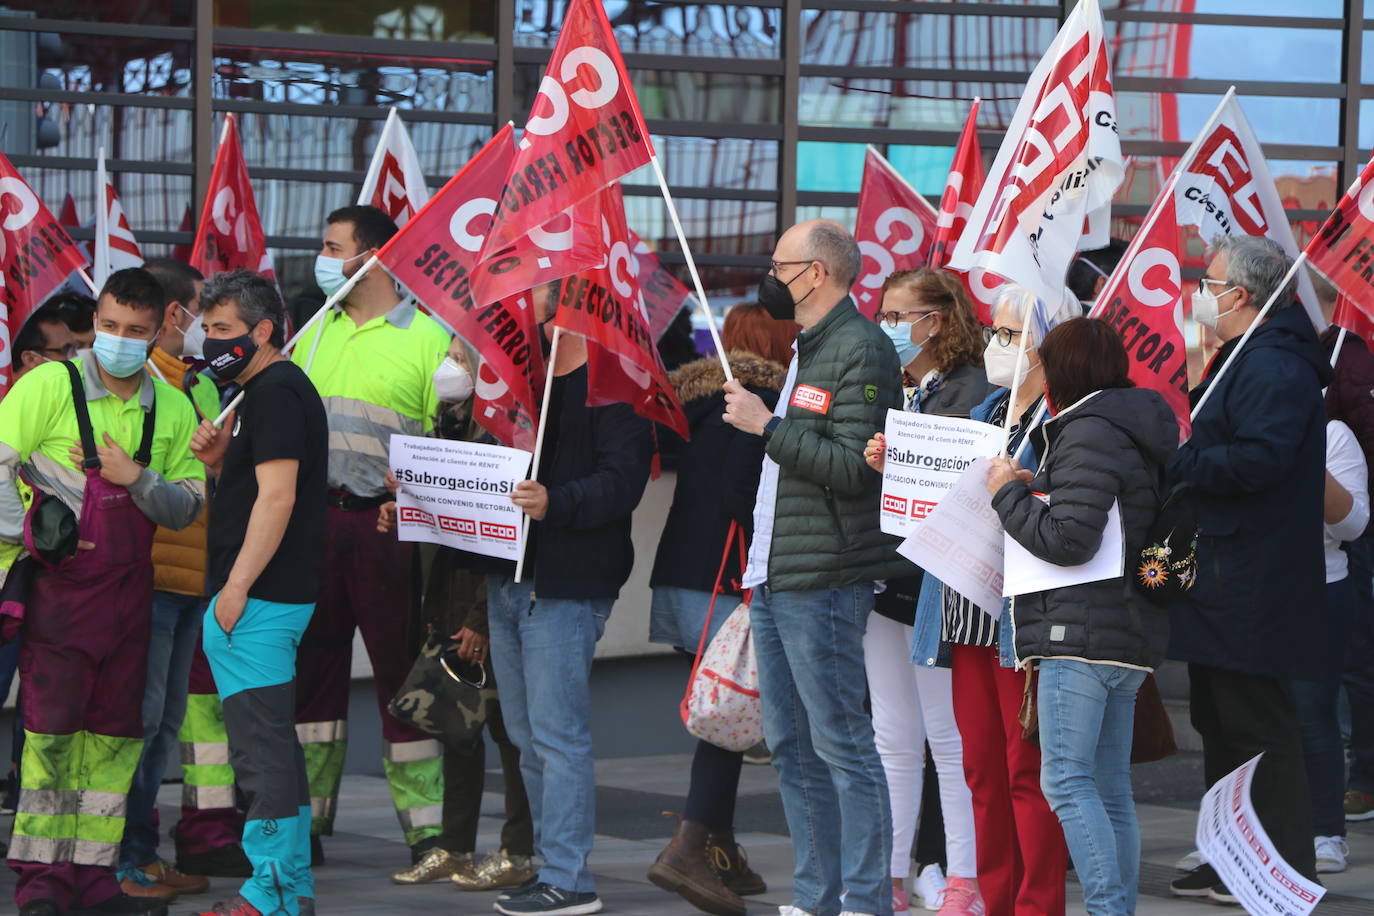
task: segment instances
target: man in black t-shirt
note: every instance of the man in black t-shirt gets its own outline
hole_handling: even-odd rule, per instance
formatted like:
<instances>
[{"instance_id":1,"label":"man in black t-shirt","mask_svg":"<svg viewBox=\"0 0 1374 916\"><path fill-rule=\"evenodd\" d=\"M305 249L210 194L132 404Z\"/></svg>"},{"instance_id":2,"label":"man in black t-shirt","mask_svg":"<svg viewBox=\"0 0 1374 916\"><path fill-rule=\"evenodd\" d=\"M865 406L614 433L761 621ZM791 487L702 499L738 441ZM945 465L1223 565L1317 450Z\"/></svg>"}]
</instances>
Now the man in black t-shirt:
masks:
<instances>
[{"instance_id":1,"label":"man in black t-shirt","mask_svg":"<svg viewBox=\"0 0 1374 916\"><path fill-rule=\"evenodd\" d=\"M285 319L279 296L267 281L244 269L212 277L201 295L205 358L218 378L243 385L243 401L220 430L204 420L192 441L192 450L217 480L208 542L210 603L204 619L203 644L222 698L231 762L248 804L242 847L255 868L238 896L215 907L207 916L260 916L268 913L313 914L313 881L310 869L310 804L303 757L294 726L296 648L316 606L324 536L328 434L324 406L305 374L282 355Z\"/></svg>"}]
</instances>

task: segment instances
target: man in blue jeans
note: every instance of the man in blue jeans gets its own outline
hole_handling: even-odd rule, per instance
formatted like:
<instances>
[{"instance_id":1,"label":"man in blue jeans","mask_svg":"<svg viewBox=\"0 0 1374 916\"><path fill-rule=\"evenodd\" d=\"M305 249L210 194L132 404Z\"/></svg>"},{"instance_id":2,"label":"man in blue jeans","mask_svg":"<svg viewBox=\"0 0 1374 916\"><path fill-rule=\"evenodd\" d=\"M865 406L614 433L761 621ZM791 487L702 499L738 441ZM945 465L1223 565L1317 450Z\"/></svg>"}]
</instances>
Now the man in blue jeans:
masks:
<instances>
[{"instance_id":1,"label":"man in blue jeans","mask_svg":"<svg viewBox=\"0 0 1374 916\"><path fill-rule=\"evenodd\" d=\"M521 769L534 820L536 853L544 862L539 874L527 884L497 899L496 910L506 914L588 914L602 910L588 862L594 836L595 784L590 732L589 676L595 648L613 604L632 568L631 517L647 483L652 451L650 424L625 404L587 407L586 342L574 334L562 334L551 371L554 377L538 479L518 483L511 499L531 518L521 584L508 575L493 574L488 577L488 619L493 667L500 684L502 711L509 736L520 751ZM536 305L546 336L554 310L553 296L538 296Z\"/></svg>"},{"instance_id":2,"label":"man in blue jeans","mask_svg":"<svg viewBox=\"0 0 1374 916\"><path fill-rule=\"evenodd\" d=\"M892 831L887 786L864 701L866 691L862 640L874 602L874 580L912 573L912 567L895 553L896 539L881 533L879 523L880 476L865 463L863 449L872 432L883 428L887 410L902 407L902 373L894 347L876 323L861 316L847 293L861 270L861 253L849 232L835 222L820 220L794 225L777 241L770 270L760 283L759 300L775 319L793 319L800 327L789 372L775 412L736 381L726 383L726 423L764 438L766 451L754 513L754 534L743 585L754 590L751 619L760 680L765 735L775 765L795 856L794 903L788 916L887 916L893 911L889 871Z\"/></svg>"}]
</instances>

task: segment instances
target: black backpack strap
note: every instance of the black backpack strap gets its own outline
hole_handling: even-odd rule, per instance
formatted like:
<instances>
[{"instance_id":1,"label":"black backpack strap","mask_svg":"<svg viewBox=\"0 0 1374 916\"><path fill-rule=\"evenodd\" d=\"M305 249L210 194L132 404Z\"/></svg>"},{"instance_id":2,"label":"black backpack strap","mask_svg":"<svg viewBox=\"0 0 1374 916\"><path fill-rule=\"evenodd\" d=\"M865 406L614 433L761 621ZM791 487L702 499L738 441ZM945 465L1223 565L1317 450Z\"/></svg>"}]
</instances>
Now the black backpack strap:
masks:
<instances>
[{"instance_id":1,"label":"black backpack strap","mask_svg":"<svg viewBox=\"0 0 1374 916\"><path fill-rule=\"evenodd\" d=\"M140 444L133 458L136 463L145 467L149 465L151 458L151 450L154 434L157 406L155 392L153 402L145 416Z\"/></svg>"},{"instance_id":2,"label":"black backpack strap","mask_svg":"<svg viewBox=\"0 0 1374 916\"><path fill-rule=\"evenodd\" d=\"M83 468L88 469L100 468L101 463L96 450L96 445L86 399L84 383L79 372L70 360L64 360L63 364L66 368L70 379L74 410L76 415L83 454Z\"/></svg>"},{"instance_id":3,"label":"black backpack strap","mask_svg":"<svg viewBox=\"0 0 1374 916\"><path fill-rule=\"evenodd\" d=\"M193 369L187 371L183 377L182 382L182 390L191 404L194 412L199 420L206 419L195 399L192 390L198 379L197 373Z\"/></svg>"}]
</instances>

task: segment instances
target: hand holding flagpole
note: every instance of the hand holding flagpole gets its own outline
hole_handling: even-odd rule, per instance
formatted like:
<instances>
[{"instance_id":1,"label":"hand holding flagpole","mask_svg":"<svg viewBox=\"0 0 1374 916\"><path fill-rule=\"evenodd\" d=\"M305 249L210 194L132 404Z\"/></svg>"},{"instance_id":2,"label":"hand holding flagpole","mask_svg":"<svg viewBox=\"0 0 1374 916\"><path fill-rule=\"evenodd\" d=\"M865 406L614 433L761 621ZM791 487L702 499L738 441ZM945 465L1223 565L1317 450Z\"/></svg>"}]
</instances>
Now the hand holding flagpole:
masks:
<instances>
[{"instance_id":1,"label":"hand holding flagpole","mask_svg":"<svg viewBox=\"0 0 1374 916\"><path fill-rule=\"evenodd\" d=\"M537 481L540 468L555 369L560 339L564 329L555 325L547 365L543 396L539 417L533 461L529 479ZM514 582L518 584L522 579L528 543L527 542L530 516L523 513L521 521L521 552L516 567Z\"/></svg>"}]
</instances>

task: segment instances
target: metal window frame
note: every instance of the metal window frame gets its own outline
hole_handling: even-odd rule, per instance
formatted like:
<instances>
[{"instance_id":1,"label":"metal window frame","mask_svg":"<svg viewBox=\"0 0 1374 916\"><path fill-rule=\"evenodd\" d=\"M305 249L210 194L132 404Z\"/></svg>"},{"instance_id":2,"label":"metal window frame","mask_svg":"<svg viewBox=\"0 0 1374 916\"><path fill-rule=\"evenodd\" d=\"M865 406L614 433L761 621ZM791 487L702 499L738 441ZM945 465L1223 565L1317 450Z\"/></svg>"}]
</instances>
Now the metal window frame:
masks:
<instances>
[{"instance_id":1,"label":"metal window frame","mask_svg":"<svg viewBox=\"0 0 1374 916\"><path fill-rule=\"evenodd\" d=\"M194 0L192 26L156 26L60 19L0 17L0 30L190 42L193 76L190 96L5 88L0 94L6 100L151 108L192 111L192 163L121 159L106 163L112 172L192 176L195 212L203 202L216 146L215 113L226 111L371 120L385 119L387 108L362 105L316 105L213 97L213 65L217 47L228 46L283 51L381 54L490 64L493 81L491 112L455 112L407 109L407 121L495 127L521 116L516 95L516 67L546 64L550 48L516 44L514 1L499 2L494 42L452 42L258 30L214 26L212 0ZM710 140L736 138L778 143L778 188L765 190L700 187L674 188L683 199L776 203L779 230L793 222L799 206L856 206L857 193L798 190L796 184L800 141L954 146L959 131L803 125L798 105L802 78L918 80L952 83L1024 83L1026 71L954 70L927 68L842 67L802 62L803 25L808 13L840 11L1064 20L1074 0L1030 6L987 2L923 0L658 0L676 6L724 4L779 12L779 41L777 57L733 58L631 52L624 55L630 69L778 77L781 96L778 122L762 124L653 119L648 122L653 134ZM1336 100L1340 107L1337 145L1263 144L1269 158L1338 163L1338 187L1345 188L1368 159L1359 142L1360 100L1374 97L1374 86L1360 83L1364 34L1374 28L1374 19L1365 19L1366 0L1345 0L1343 17L1176 13L1120 9L1103 11L1107 21L1340 31L1343 39L1340 83L1248 81L1234 83L1242 95ZM1127 76L1116 80L1118 91L1222 95L1231 81L1202 79L1162 80ZM360 181L362 172L250 167L253 177L290 181L347 183ZM90 170L92 159L18 154L12 158L18 168ZM1188 144L1127 139L1122 151L1139 156L1177 156ZM761 255L700 255L698 261L707 266L756 266L764 261ZM273 235L268 242L279 247L313 249L317 240ZM149 242L187 242L188 232L140 232ZM979 135L984 150L994 151L1002 136L986 130ZM626 186L632 196L657 196L656 186ZM1321 220L1326 214L1293 209L1292 220ZM1123 205L1115 211L1122 216L1141 215L1145 207ZM667 263L678 263L681 257L665 252ZM437 184L449 176L428 176Z\"/></svg>"}]
</instances>

